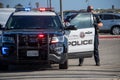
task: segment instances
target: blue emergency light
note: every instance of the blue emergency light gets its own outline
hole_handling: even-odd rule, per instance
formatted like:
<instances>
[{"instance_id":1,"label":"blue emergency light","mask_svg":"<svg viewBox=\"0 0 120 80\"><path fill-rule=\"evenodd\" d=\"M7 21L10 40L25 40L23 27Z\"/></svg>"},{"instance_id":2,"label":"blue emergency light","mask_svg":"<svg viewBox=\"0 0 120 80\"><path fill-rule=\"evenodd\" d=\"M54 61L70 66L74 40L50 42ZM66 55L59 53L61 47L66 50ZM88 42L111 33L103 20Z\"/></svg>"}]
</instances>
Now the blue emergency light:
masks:
<instances>
[{"instance_id":1,"label":"blue emergency light","mask_svg":"<svg viewBox=\"0 0 120 80\"><path fill-rule=\"evenodd\" d=\"M2 47L2 53L3 55L7 55L9 50L9 48L7 47Z\"/></svg>"},{"instance_id":2,"label":"blue emergency light","mask_svg":"<svg viewBox=\"0 0 120 80\"><path fill-rule=\"evenodd\" d=\"M24 8L16 8L16 12L21 11L31 11L31 8L30 7L26 7Z\"/></svg>"},{"instance_id":3,"label":"blue emergency light","mask_svg":"<svg viewBox=\"0 0 120 80\"><path fill-rule=\"evenodd\" d=\"M26 6L25 11L31 11L31 8L27 7Z\"/></svg>"}]
</instances>

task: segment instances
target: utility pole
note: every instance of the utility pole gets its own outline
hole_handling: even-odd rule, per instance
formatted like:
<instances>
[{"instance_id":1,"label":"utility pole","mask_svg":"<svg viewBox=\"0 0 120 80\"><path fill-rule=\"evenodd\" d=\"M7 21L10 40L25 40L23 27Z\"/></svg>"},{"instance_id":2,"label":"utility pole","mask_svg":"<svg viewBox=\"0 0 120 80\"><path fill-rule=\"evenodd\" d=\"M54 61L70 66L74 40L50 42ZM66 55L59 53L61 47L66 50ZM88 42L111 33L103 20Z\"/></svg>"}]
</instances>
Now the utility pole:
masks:
<instances>
[{"instance_id":1,"label":"utility pole","mask_svg":"<svg viewBox=\"0 0 120 80\"><path fill-rule=\"evenodd\" d=\"M49 7L49 1L47 0L47 7Z\"/></svg>"},{"instance_id":2,"label":"utility pole","mask_svg":"<svg viewBox=\"0 0 120 80\"><path fill-rule=\"evenodd\" d=\"M51 0L47 0L47 6L48 8L52 8L52 5Z\"/></svg>"},{"instance_id":3,"label":"utility pole","mask_svg":"<svg viewBox=\"0 0 120 80\"><path fill-rule=\"evenodd\" d=\"M50 6L48 7L52 8L51 5L51 0L49 0L49 1Z\"/></svg>"},{"instance_id":4,"label":"utility pole","mask_svg":"<svg viewBox=\"0 0 120 80\"><path fill-rule=\"evenodd\" d=\"M62 4L62 0L60 0L60 13L62 21L63 23L64 19L63 21L63 15Z\"/></svg>"}]
</instances>

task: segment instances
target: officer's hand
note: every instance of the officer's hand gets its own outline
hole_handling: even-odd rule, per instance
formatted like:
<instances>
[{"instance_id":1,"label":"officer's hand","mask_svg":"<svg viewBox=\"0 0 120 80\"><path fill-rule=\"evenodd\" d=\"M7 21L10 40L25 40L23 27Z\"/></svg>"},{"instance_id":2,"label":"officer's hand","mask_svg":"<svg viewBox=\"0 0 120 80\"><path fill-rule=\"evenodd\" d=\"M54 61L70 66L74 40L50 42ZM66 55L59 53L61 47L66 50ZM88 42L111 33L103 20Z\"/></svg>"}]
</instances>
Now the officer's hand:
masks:
<instances>
[{"instance_id":1,"label":"officer's hand","mask_svg":"<svg viewBox=\"0 0 120 80\"><path fill-rule=\"evenodd\" d=\"M103 26L103 23L101 22L97 24L99 28Z\"/></svg>"}]
</instances>

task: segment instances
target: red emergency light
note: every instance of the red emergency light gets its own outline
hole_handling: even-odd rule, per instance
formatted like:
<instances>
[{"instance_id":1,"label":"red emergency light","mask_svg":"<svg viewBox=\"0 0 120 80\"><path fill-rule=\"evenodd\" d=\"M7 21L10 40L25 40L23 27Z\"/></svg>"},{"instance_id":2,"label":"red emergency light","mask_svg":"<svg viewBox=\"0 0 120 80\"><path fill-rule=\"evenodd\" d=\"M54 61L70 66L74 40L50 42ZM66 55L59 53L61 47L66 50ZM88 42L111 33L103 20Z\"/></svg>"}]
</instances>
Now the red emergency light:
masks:
<instances>
[{"instance_id":1,"label":"red emergency light","mask_svg":"<svg viewBox=\"0 0 120 80\"><path fill-rule=\"evenodd\" d=\"M44 8L39 8L39 11L46 11L46 9Z\"/></svg>"},{"instance_id":2,"label":"red emergency light","mask_svg":"<svg viewBox=\"0 0 120 80\"><path fill-rule=\"evenodd\" d=\"M38 10L42 12L47 11L53 11L53 8L47 8L41 7L43 8L38 8Z\"/></svg>"},{"instance_id":3,"label":"red emergency light","mask_svg":"<svg viewBox=\"0 0 120 80\"><path fill-rule=\"evenodd\" d=\"M39 33L38 38L44 38L46 36L44 34L40 34Z\"/></svg>"}]
</instances>

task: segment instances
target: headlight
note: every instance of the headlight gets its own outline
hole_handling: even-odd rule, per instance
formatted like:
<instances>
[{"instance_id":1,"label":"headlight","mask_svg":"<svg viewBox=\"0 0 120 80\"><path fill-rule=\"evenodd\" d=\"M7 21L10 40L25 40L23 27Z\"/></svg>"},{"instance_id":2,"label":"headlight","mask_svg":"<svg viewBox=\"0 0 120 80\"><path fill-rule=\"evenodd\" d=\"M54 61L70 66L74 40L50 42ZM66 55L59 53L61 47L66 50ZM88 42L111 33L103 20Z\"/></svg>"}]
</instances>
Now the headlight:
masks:
<instances>
[{"instance_id":1,"label":"headlight","mask_svg":"<svg viewBox=\"0 0 120 80\"><path fill-rule=\"evenodd\" d=\"M2 47L2 53L3 55L7 55L9 52L9 48L7 47Z\"/></svg>"},{"instance_id":2,"label":"headlight","mask_svg":"<svg viewBox=\"0 0 120 80\"><path fill-rule=\"evenodd\" d=\"M7 42L11 43L15 43L14 38L9 36L3 36L2 39L2 43Z\"/></svg>"},{"instance_id":3,"label":"headlight","mask_svg":"<svg viewBox=\"0 0 120 80\"><path fill-rule=\"evenodd\" d=\"M51 43L53 43L64 42L64 37L62 36L55 36L53 37L52 38Z\"/></svg>"},{"instance_id":4,"label":"headlight","mask_svg":"<svg viewBox=\"0 0 120 80\"><path fill-rule=\"evenodd\" d=\"M55 51L59 54L63 53L63 47L57 47L56 46Z\"/></svg>"}]
</instances>

